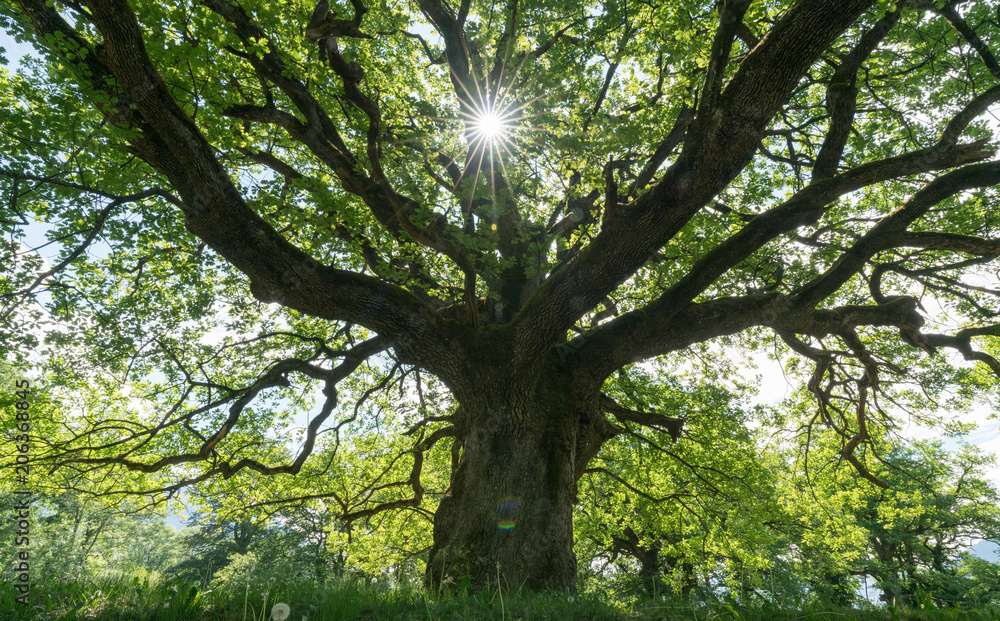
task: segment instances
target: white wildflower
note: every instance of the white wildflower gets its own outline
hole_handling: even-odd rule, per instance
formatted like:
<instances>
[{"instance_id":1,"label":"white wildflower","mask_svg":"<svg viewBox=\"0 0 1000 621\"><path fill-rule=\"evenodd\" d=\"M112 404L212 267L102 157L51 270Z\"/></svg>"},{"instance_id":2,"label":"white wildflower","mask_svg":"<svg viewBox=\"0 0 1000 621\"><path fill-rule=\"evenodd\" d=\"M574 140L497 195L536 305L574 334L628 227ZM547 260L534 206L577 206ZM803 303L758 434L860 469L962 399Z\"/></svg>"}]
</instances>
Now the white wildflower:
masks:
<instances>
[{"instance_id":1,"label":"white wildflower","mask_svg":"<svg viewBox=\"0 0 1000 621\"><path fill-rule=\"evenodd\" d=\"M288 604L282 603L277 603L272 607L271 614L271 618L275 621L283 621L289 617L290 613L290 608Z\"/></svg>"}]
</instances>

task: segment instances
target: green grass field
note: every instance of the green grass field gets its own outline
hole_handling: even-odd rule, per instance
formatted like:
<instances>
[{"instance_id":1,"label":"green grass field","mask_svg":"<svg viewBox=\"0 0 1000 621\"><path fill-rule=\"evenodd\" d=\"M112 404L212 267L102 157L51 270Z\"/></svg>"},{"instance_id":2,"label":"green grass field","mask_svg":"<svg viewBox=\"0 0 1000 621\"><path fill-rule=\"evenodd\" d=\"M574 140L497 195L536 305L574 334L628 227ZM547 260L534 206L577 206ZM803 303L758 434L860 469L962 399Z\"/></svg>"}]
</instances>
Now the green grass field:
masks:
<instances>
[{"instance_id":1,"label":"green grass field","mask_svg":"<svg viewBox=\"0 0 1000 621\"><path fill-rule=\"evenodd\" d=\"M350 578L319 588L312 585L275 582L263 588L201 590L198 586L145 581L118 577L83 583L33 585L29 607L15 602L15 593L6 585L0 595L0 621L26 620L37 621L107 620L122 621L266 621L270 619L296 621L410 621L479 620L526 621L554 619L560 621L608 620L615 621L697 620L704 621L738 619L758 621L803 620L856 620L860 621L931 620L1000 621L1000 608L969 609L937 608L930 597L911 608L841 609L815 606L798 609L768 605L742 606L722 602L709 605L695 605L678 602L645 600L626 605L588 595L562 593L537 594L493 591L476 594L435 594L411 587L396 587ZM271 614L276 602L288 605L287 616Z\"/></svg>"}]
</instances>

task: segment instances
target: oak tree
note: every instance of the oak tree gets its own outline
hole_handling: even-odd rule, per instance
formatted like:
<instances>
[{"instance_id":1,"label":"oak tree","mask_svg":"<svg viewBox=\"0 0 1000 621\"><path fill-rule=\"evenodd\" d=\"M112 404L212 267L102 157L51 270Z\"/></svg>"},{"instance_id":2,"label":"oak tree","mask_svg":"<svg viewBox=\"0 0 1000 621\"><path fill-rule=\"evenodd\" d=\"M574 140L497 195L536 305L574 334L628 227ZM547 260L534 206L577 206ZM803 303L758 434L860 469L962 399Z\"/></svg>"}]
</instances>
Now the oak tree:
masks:
<instances>
[{"instance_id":1,"label":"oak tree","mask_svg":"<svg viewBox=\"0 0 1000 621\"><path fill-rule=\"evenodd\" d=\"M140 2L123 0L2 0L4 27L39 50L40 58L2 77L0 182L4 198L3 347L14 356L42 353L52 381L90 387L37 456L101 487L121 482L166 494L214 476L299 474L321 496L342 435L393 436L384 470L353 466L371 493L337 503L347 524L393 509L427 510L425 454L450 450L451 473L434 509L427 578L538 589L575 586L572 515L579 482L606 442L622 434L681 433L682 420L608 390L622 369L722 342L743 357L760 347L785 348L811 367L805 380L818 408L808 430L837 438L839 458L877 487L870 441L886 432L919 383L930 393L968 378L1000 373L994 259L1000 254L995 113L1000 95L1000 18L987 0L699 0L635 2L381 0ZM41 266L24 233L42 221L58 253ZM372 397L396 389L412 410L394 419ZM301 440L290 453L279 436L298 425Z\"/></svg>"}]
</instances>

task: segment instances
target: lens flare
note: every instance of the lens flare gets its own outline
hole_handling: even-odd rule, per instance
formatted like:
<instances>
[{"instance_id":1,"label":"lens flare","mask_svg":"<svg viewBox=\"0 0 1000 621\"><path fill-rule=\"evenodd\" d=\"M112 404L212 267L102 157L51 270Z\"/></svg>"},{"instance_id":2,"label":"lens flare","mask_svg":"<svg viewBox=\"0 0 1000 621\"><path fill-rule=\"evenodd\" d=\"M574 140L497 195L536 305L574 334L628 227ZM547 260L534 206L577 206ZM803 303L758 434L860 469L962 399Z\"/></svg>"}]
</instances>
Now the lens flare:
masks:
<instances>
[{"instance_id":1,"label":"lens flare","mask_svg":"<svg viewBox=\"0 0 1000 621\"><path fill-rule=\"evenodd\" d=\"M516 527L518 522L517 517L522 505L521 499L515 496L504 496L497 505L497 511L499 515L498 526L499 530L508 532L513 531Z\"/></svg>"}]
</instances>

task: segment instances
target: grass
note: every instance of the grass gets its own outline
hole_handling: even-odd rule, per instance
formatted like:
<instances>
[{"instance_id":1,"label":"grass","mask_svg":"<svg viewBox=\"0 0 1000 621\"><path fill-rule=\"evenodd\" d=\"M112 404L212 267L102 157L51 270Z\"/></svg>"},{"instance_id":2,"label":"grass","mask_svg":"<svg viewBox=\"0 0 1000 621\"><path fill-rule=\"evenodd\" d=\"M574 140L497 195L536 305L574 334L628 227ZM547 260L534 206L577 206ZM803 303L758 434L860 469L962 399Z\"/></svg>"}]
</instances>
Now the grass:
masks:
<instances>
[{"instance_id":1,"label":"grass","mask_svg":"<svg viewBox=\"0 0 1000 621\"><path fill-rule=\"evenodd\" d=\"M871 608L859 610L813 606L794 611L769 605L741 607L726 603L702 605L680 602L646 602L628 607L590 595L485 592L477 594L432 594L414 587L392 587L359 579L343 579L320 589L310 584L274 582L255 588L248 586L203 591L196 585L165 582L151 583L134 578L110 576L95 581L63 583L51 581L33 585L30 607L16 604L14 591L7 585L0 586L0 621L270 621L272 605L281 601L291 606L288 621L436 621L466 620L535 621L554 619L561 621L666 621L679 620L712 621L735 620L758 621L810 620L881 621L1000 621L1000 608L962 609L937 609L929 599L916 609Z\"/></svg>"}]
</instances>

